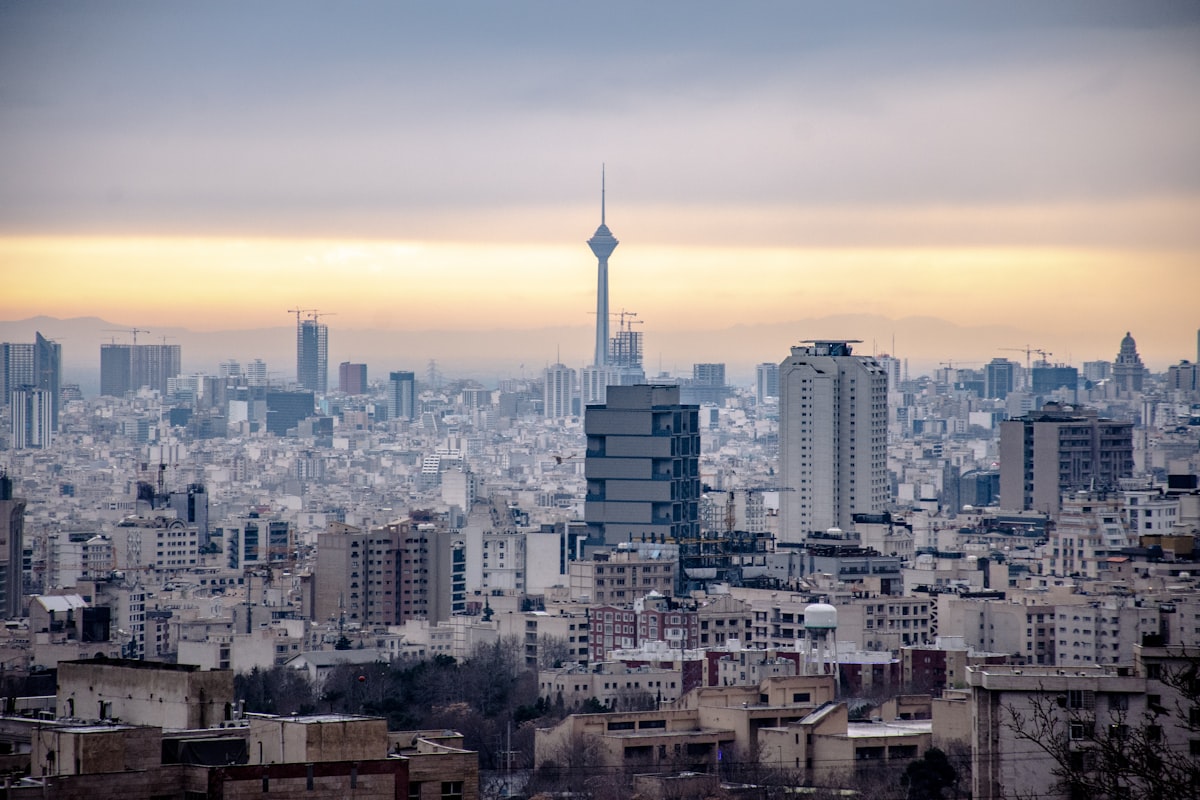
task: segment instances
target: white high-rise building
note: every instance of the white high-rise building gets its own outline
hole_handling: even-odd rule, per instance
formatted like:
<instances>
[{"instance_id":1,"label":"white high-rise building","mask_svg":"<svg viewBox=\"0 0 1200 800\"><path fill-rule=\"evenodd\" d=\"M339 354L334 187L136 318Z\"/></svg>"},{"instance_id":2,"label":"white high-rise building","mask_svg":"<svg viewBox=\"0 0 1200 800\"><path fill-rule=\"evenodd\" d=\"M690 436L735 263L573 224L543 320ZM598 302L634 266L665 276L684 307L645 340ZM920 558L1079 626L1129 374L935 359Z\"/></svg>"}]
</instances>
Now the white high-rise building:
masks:
<instances>
[{"instance_id":1,"label":"white high-rise building","mask_svg":"<svg viewBox=\"0 0 1200 800\"><path fill-rule=\"evenodd\" d=\"M768 397L779 398L779 365L771 362L758 364L756 368L756 401L760 404L764 403Z\"/></svg>"},{"instance_id":2,"label":"white high-rise building","mask_svg":"<svg viewBox=\"0 0 1200 800\"><path fill-rule=\"evenodd\" d=\"M899 390L900 384L903 378L902 373L902 363L900 358L887 354L876 355L875 359L884 370L887 375L889 382L889 390L894 392Z\"/></svg>"},{"instance_id":3,"label":"white high-rise building","mask_svg":"<svg viewBox=\"0 0 1200 800\"><path fill-rule=\"evenodd\" d=\"M11 392L11 432L13 449L24 449L28 448L45 449L51 446L53 439L53 397L49 391L26 386Z\"/></svg>"},{"instance_id":4,"label":"white high-rise building","mask_svg":"<svg viewBox=\"0 0 1200 800\"><path fill-rule=\"evenodd\" d=\"M852 355L853 340L815 340L791 349L791 355L780 364L780 473L782 485L790 490L780 494L781 520L779 540L784 543L801 543L811 531L821 532L834 527L852 529L854 514L884 512L890 494L887 467L887 401L888 375L872 357Z\"/></svg>"},{"instance_id":5,"label":"white high-rise building","mask_svg":"<svg viewBox=\"0 0 1200 800\"><path fill-rule=\"evenodd\" d=\"M581 371L581 404L584 406L602 404L606 402L607 396L607 387L614 385L621 385L619 370L611 367L594 365L585 367Z\"/></svg>"},{"instance_id":6,"label":"white high-rise building","mask_svg":"<svg viewBox=\"0 0 1200 800\"><path fill-rule=\"evenodd\" d=\"M559 362L546 368L544 372L544 417L552 419L567 417L572 415L572 402L575 395L575 371Z\"/></svg>"},{"instance_id":7,"label":"white high-rise building","mask_svg":"<svg viewBox=\"0 0 1200 800\"><path fill-rule=\"evenodd\" d=\"M223 379L240 379L244 376L241 364L237 360L230 359L220 363L219 366L218 376Z\"/></svg>"},{"instance_id":8,"label":"white high-rise building","mask_svg":"<svg viewBox=\"0 0 1200 800\"><path fill-rule=\"evenodd\" d=\"M267 385L268 377L268 372L266 363L260 359L256 358L247 364L244 373L248 386L263 386Z\"/></svg>"}]
</instances>

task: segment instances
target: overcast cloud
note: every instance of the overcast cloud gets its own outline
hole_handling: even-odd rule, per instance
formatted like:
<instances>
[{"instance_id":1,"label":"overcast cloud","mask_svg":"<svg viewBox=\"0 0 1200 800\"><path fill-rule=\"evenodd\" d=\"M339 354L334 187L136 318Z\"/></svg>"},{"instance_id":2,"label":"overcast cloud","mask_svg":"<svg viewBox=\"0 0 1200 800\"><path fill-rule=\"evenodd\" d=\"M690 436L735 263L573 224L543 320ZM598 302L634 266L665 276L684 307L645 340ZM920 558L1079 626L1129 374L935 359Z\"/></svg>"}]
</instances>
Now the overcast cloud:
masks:
<instances>
[{"instance_id":1,"label":"overcast cloud","mask_svg":"<svg viewBox=\"0 0 1200 800\"><path fill-rule=\"evenodd\" d=\"M219 2L71 3L0 0L0 232L12 235L69 232L421 236L448 231L430 219L449 214L469 236L472 220L501 210L593 204L600 161L610 164L614 191L626 209L655 206L764 209L849 207L1044 206L1167 199L1195 203L1200 195L1200 2L957 3L563 3ZM696 224L714 228L711 213Z\"/></svg>"}]
</instances>

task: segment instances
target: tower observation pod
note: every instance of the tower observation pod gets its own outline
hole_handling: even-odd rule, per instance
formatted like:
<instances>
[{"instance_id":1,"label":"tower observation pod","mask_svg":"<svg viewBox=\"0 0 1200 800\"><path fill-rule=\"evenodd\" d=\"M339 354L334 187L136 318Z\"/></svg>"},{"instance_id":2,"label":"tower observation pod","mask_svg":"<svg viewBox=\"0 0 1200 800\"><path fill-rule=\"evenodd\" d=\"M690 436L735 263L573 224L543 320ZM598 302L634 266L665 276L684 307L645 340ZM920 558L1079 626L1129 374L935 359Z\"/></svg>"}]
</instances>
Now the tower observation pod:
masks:
<instances>
[{"instance_id":1,"label":"tower observation pod","mask_svg":"<svg viewBox=\"0 0 1200 800\"><path fill-rule=\"evenodd\" d=\"M824 603L815 603L807 606L804 611L804 621L806 632L806 638L803 644L804 675L837 675L838 671L836 638L837 618L837 611L834 606Z\"/></svg>"}]
</instances>

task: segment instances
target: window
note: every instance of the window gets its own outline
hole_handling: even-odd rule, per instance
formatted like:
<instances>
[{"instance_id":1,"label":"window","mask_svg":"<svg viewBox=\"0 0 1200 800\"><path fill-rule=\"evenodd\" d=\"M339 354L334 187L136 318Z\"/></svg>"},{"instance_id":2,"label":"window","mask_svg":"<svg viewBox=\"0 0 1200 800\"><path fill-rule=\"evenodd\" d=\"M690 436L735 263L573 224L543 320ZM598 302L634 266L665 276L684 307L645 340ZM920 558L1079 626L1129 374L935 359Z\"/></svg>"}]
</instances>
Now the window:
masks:
<instances>
[{"instance_id":1,"label":"window","mask_svg":"<svg viewBox=\"0 0 1200 800\"><path fill-rule=\"evenodd\" d=\"M463 781L443 781L441 785L441 800L463 800Z\"/></svg>"},{"instance_id":2,"label":"window","mask_svg":"<svg viewBox=\"0 0 1200 800\"><path fill-rule=\"evenodd\" d=\"M1069 738L1074 741L1090 738L1092 731L1092 724L1077 721L1069 723Z\"/></svg>"},{"instance_id":3,"label":"window","mask_svg":"<svg viewBox=\"0 0 1200 800\"><path fill-rule=\"evenodd\" d=\"M1094 692L1087 690L1068 690L1067 707L1073 709L1087 709L1089 710L1094 708Z\"/></svg>"}]
</instances>

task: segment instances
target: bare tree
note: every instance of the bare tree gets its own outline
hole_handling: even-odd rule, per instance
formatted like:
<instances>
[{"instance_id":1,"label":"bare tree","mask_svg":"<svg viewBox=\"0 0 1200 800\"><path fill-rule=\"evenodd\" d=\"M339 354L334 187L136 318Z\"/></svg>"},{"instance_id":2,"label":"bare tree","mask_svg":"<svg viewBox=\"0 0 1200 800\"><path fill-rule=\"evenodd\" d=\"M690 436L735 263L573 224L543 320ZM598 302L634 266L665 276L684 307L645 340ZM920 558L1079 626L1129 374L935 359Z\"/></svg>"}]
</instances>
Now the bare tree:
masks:
<instances>
[{"instance_id":1,"label":"bare tree","mask_svg":"<svg viewBox=\"0 0 1200 800\"><path fill-rule=\"evenodd\" d=\"M726 753L719 763L721 778L729 781L759 787L761 796L768 800L790 796L794 787L807 785L803 769L793 769L784 763L777 749L759 741L756 745L736 746Z\"/></svg>"},{"instance_id":2,"label":"bare tree","mask_svg":"<svg viewBox=\"0 0 1200 800\"><path fill-rule=\"evenodd\" d=\"M560 668L574 662L573 653L565 637L542 634L538 636L538 669L545 669Z\"/></svg>"},{"instance_id":3,"label":"bare tree","mask_svg":"<svg viewBox=\"0 0 1200 800\"><path fill-rule=\"evenodd\" d=\"M572 737L554 750L549 757L536 766L528 787L531 794L545 793L554 794L567 792L575 796L590 796L594 793L595 779L606 775L604 771L596 766L602 762L602 745L596 737L583 734Z\"/></svg>"},{"instance_id":4,"label":"bare tree","mask_svg":"<svg viewBox=\"0 0 1200 800\"><path fill-rule=\"evenodd\" d=\"M611 702L614 711L648 711L657 709L658 703L656 696L644 688L629 688L621 687L615 694Z\"/></svg>"},{"instance_id":5,"label":"bare tree","mask_svg":"<svg viewBox=\"0 0 1200 800\"><path fill-rule=\"evenodd\" d=\"M234 676L235 698L245 702L245 710L251 712L277 714L310 713L318 710L314 688L304 671L277 665L265 670L256 667L247 673L240 673Z\"/></svg>"},{"instance_id":6,"label":"bare tree","mask_svg":"<svg viewBox=\"0 0 1200 800\"><path fill-rule=\"evenodd\" d=\"M1193 738L1200 730L1200 656L1181 653L1178 657L1154 666L1143 711L1131 711L1119 704L1102 711L1089 707L1064 693L1047 691L1034 694L1026 708L1006 707L1006 726L1016 738L1047 757L1052 765L1053 782L1050 788L1066 797L1100 800L1152 797L1164 800L1192 800L1200 795L1200 753L1195 752L1197 739ZM1158 685L1168 690L1160 695L1153 691Z\"/></svg>"}]
</instances>

